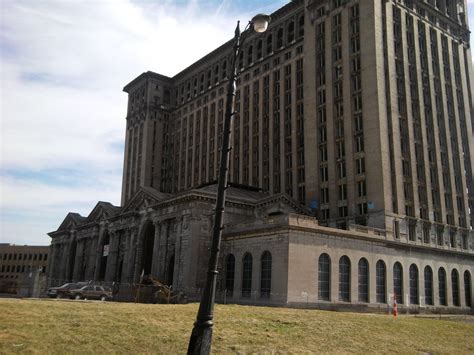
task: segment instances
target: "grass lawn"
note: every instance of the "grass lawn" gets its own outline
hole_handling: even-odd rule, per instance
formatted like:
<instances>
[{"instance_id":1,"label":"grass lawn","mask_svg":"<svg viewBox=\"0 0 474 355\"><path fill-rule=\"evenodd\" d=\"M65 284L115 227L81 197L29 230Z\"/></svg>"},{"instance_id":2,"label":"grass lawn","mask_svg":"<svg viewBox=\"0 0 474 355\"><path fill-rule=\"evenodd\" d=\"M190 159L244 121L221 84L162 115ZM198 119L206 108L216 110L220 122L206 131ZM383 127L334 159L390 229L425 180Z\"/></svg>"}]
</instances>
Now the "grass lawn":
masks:
<instances>
[{"instance_id":1,"label":"grass lawn","mask_svg":"<svg viewBox=\"0 0 474 355\"><path fill-rule=\"evenodd\" d=\"M474 323L402 316L394 320L392 316L306 310L228 305L217 305L215 312L215 326L213 340L213 352L221 354L232 353L291 353L298 354L315 352L320 353L342 353L346 352L369 353L448 353L453 354L474 353ZM185 353L190 334L197 310L197 304L181 305L153 305L80 301L0 299L0 353L33 352L46 354L71 352L90 353L157 353L170 354Z\"/></svg>"}]
</instances>

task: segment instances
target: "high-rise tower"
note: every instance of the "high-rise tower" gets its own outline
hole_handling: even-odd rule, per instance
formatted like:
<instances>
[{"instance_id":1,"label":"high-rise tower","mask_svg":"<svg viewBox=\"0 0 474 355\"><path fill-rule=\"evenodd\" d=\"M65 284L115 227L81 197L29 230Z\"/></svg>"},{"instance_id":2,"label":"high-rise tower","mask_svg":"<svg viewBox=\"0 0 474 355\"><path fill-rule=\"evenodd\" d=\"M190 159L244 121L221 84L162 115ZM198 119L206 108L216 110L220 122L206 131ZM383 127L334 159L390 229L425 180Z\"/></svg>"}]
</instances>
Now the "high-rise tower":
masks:
<instances>
[{"instance_id":1,"label":"high-rise tower","mask_svg":"<svg viewBox=\"0 0 474 355\"><path fill-rule=\"evenodd\" d=\"M163 149L163 127L168 120L172 94L171 85L171 79L162 75L150 72L146 72L141 75L125 86L123 90L129 95L127 113L127 117L123 177L121 205L124 205L129 198L142 186L147 186L159 189L161 182L161 168Z\"/></svg>"},{"instance_id":2,"label":"high-rise tower","mask_svg":"<svg viewBox=\"0 0 474 355\"><path fill-rule=\"evenodd\" d=\"M238 61L240 73L236 102L229 181L277 193L284 192L313 210L321 224L341 228L355 224L384 229L394 237L444 245L467 244L468 235L474 223L473 140L471 54L465 1L438 1L309 0L291 2L272 14L272 22L265 36L248 35ZM231 60L231 43L226 43L172 78L148 72L143 74L124 88L129 94L124 180L122 204L130 197L138 186L150 186L164 192L174 193L214 181L217 174L225 99L224 89Z\"/></svg>"}]
</instances>

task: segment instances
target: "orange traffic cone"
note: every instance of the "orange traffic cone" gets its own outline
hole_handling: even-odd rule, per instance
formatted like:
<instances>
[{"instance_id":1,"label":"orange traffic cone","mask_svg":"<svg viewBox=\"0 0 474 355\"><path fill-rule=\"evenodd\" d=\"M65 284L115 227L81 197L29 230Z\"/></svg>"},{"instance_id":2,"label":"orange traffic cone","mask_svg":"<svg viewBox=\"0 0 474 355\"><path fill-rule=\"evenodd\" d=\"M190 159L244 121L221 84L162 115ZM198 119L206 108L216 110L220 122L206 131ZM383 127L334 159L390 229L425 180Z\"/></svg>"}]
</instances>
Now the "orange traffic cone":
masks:
<instances>
[{"instance_id":1,"label":"orange traffic cone","mask_svg":"<svg viewBox=\"0 0 474 355\"><path fill-rule=\"evenodd\" d=\"M396 296L394 299L393 314L394 318L396 318L398 314L398 309L397 305Z\"/></svg>"}]
</instances>

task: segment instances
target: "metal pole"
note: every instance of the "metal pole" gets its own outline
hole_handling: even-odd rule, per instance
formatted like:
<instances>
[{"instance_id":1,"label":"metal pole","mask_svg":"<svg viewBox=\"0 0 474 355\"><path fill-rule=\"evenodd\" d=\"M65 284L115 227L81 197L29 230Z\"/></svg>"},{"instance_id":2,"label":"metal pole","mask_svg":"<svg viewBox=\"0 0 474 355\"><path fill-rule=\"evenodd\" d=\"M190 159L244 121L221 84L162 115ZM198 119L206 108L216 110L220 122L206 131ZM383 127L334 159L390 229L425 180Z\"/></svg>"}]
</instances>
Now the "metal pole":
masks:
<instances>
[{"instance_id":1,"label":"metal pole","mask_svg":"<svg viewBox=\"0 0 474 355\"><path fill-rule=\"evenodd\" d=\"M204 288L196 321L193 328L188 347L188 354L210 354L212 340L213 318L217 275L218 273L217 269L223 225L223 216L225 204L225 199L227 183L230 148L230 138L236 90L236 76L237 78L236 63L240 49L240 44L241 34L238 20L235 32L234 41L233 55L230 75L227 87L227 97L223 131L222 144L216 201L215 214L212 239L206 282Z\"/></svg>"}]
</instances>

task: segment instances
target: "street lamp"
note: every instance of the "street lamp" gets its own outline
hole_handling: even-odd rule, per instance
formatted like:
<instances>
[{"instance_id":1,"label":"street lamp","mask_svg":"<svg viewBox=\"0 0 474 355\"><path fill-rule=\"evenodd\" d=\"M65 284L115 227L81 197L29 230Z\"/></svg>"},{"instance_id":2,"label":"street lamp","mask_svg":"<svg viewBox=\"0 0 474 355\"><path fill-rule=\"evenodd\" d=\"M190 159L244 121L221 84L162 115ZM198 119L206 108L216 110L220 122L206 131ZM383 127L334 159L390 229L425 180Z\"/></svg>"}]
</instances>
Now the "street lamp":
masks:
<instances>
[{"instance_id":1,"label":"street lamp","mask_svg":"<svg viewBox=\"0 0 474 355\"><path fill-rule=\"evenodd\" d=\"M214 223L208 268L206 281L201 300L197 316L188 346L188 354L195 354L206 355L210 353L212 340L213 314L215 298L218 259L219 255L223 225L223 216L225 204L230 148L230 133L234 112L234 108L236 89L236 80L239 74L236 69L236 62L244 39L240 30L240 21L238 21L235 31L230 77L227 86L227 93L226 108L223 129L222 145L219 170ZM247 25L243 32L252 27L255 32L261 33L265 32L270 21L270 16L263 14L257 14Z\"/></svg>"}]
</instances>

